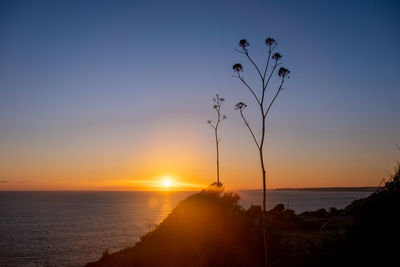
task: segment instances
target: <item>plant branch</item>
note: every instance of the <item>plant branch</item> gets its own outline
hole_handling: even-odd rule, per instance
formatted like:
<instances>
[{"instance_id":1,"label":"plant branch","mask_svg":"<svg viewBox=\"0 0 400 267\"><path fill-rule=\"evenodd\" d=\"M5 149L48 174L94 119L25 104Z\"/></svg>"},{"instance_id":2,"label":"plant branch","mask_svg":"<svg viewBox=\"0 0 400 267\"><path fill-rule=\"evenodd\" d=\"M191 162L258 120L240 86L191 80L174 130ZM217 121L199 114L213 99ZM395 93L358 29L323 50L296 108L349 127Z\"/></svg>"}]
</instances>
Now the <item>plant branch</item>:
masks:
<instances>
[{"instance_id":1,"label":"plant branch","mask_svg":"<svg viewBox=\"0 0 400 267\"><path fill-rule=\"evenodd\" d=\"M257 103L261 105L261 103L259 99L253 90L246 82L238 72L238 76L234 76L240 79L244 85L248 88L255 98L257 102Z\"/></svg>"},{"instance_id":2,"label":"plant branch","mask_svg":"<svg viewBox=\"0 0 400 267\"><path fill-rule=\"evenodd\" d=\"M265 79L265 78L269 64L272 51L270 46L268 52L268 57L266 65L263 76L264 81ZM266 87L267 86L263 87L266 88Z\"/></svg>"},{"instance_id":3,"label":"plant branch","mask_svg":"<svg viewBox=\"0 0 400 267\"><path fill-rule=\"evenodd\" d=\"M273 104L277 98L277 97L282 89L282 88L284 81L284 77L282 77L282 80L280 85L275 95L274 96L274 97L270 103L264 115L263 114L264 118L266 118Z\"/></svg>"},{"instance_id":4,"label":"plant branch","mask_svg":"<svg viewBox=\"0 0 400 267\"><path fill-rule=\"evenodd\" d=\"M216 127L210 123L208 123L214 130Z\"/></svg>"},{"instance_id":5,"label":"plant branch","mask_svg":"<svg viewBox=\"0 0 400 267\"><path fill-rule=\"evenodd\" d=\"M240 113L243 120L245 124L249 130L252 136L254 141L256 144L259 149L260 147L256 138L253 132L253 131L250 126L248 122L244 116L243 112L244 111L240 110Z\"/></svg>"},{"instance_id":6,"label":"plant branch","mask_svg":"<svg viewBox=\"0 0 400 267\"><path fill-rule=\"evenodd\" d=\"M271 78L276 68L279 64L278 65L278 61L276 61L270 74L265 84L265 88L267 88Z\"/></svg>"},{"instance_id":7,"label":"plant branch","mask_svg":"<svg viewBox=\"0 0 400 267\"><path fill-rule=\"evenodd\" d=\"M259 75L262 80L263 82L264 80L263 75L262 75L260 70L257 65L252 59L249 55L247 51L247 49L245 53L244 53L249 60L253 65L257 71Z\"/></svg>"},{"instance_id":8,"label":"plant branch","mask_svg":"<svg viewBox=\"0 0 400 267\"><path fill-rule=\"evenodd\" d=\"M238 53L246 55L247 54L237 49L234 49L234 51L238 52Z\"/></svg>"}]
</instances>

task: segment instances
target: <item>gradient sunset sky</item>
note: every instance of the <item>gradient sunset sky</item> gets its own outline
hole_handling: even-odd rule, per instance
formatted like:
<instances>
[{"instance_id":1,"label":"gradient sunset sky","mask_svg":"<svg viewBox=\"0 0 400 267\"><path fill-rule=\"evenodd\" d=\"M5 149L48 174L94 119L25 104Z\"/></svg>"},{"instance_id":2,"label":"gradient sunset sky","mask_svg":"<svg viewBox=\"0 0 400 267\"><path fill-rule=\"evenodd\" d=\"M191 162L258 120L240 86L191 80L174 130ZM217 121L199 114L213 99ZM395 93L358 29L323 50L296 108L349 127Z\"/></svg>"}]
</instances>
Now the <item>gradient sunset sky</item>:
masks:
<instances>
[{"instance_id":1,"label":"gradient sunset sky","mask_svg":"<svg viewBox=\"0 0 400 267\"><path fill-rule=\"evenodd\" d=\"M291 70L291 76L270 115L265 149L268 187L376 186L400 157L395 144L400 142L400 1L113 1L0 1L0 190L136 190L157 189L161 180L168 176L179 189L199 188L215 181L215 157L214 136L206 120L215 120L215 112L212 108L212 98L218 93L227 99L221 110L229 118L221 124L221 180L228 189L250 189L262 187L257 150L234 105L240 100L248 104L247 114L254 127L258 121L256 103L239 81L232 76L232 64L243 63L244 75L257 86L254 73L244 57L234 51L240 39L245 38L250 42L249 50L259 64L265 64L265 37L272 36L279 44L276 51L283 55L284 66Z\"/></svg>"}]
</instances>

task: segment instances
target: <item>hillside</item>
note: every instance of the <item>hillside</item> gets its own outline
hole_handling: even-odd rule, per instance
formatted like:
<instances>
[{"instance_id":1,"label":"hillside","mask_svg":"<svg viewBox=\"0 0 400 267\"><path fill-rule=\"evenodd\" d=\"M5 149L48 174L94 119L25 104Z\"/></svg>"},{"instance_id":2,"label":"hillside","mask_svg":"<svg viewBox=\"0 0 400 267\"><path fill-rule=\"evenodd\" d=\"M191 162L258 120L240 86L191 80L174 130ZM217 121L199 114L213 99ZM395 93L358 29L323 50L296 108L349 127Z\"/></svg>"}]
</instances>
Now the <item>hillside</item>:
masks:
<instances>
[{"instance_id":1,"label":"hillside","mask_svg":"<svg viewBox=\"0 0 400 267\"><path fill-rule=\"evenodd\" d=\"M307 212L297 215L280 204L273 209L267 212L267 222L269 259L271 266L393 266L397 262L397 243L400 238L400 177L400 167L387 184L367 198L355 201L343 210L331 209L327 211L323 209L312 212ZM252 206L247 211L238 205L239 195L212 190L204 190L181 201L171 213L156 229L142 237L136 245L112 254L105 252L99 261L87 264L88 267L101 266L239 266L263 266L263 246L261 222L262 212L260 206Z\"/></svg>"}]
</instances>

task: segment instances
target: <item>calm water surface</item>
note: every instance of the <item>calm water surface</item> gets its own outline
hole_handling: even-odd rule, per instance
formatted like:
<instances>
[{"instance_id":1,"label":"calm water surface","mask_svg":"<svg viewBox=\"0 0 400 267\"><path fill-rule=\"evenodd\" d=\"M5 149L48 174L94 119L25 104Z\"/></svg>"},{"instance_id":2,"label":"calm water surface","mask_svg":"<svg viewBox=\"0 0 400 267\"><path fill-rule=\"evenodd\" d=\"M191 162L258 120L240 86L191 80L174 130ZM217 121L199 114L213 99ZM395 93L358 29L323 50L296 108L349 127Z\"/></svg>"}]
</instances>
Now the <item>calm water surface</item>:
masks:
<instances>
[{"instance_id":1,"label":"calm water surface","mask_svg":"<svg viewBox=\"0 0 400 267\"><path fill-rule=\"evenodd\" d=\"M86 263L98 259L106 248L112 252L135 244L143 234L147 232L168 215L175 205L194 192L0 192L0 266L81 266ZM369 192L312 192L290 191L269 191L268 196L268 209L279 203L287 205L298 213L307 210L332 207L343 208L353 200L368 196ZM257 190L238 191L242 198L241 204L246 208L253 204L260 204L262 200L262 192Z\"/></svg>"}]
</instances>

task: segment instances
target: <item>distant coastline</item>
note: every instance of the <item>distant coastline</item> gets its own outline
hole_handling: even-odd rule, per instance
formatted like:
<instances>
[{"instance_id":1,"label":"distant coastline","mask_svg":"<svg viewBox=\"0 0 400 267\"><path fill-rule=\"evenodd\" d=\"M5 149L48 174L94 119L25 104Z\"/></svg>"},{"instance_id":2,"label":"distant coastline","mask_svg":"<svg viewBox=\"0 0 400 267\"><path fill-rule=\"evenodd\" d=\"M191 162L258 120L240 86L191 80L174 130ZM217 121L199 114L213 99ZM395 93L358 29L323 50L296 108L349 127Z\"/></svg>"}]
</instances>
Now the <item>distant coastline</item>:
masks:
<instances>
[{"instance_id":1,"label":"distant coastline","mask_svg":"<svg viewBox=\"0 0 400 267\"><path fill-rule=\"evenodd\" d=\"M279 188L273 189L271 190L282 191L321 191L340 192L372 192L377 190L379 188L377 187L321 187L319 188Z\"/></svg>"}]
</instances>

